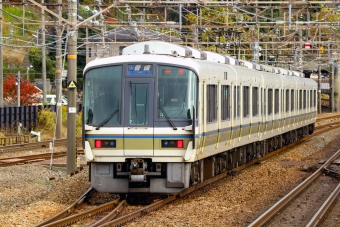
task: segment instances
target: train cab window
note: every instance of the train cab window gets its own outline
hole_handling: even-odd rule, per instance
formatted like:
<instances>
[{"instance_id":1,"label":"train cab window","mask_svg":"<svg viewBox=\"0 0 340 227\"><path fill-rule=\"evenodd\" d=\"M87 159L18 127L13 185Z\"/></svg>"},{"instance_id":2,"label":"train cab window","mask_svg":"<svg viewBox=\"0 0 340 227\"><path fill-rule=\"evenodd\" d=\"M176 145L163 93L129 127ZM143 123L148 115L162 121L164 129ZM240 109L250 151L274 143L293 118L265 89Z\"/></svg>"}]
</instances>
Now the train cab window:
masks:
<instances>
[{"instance_id":1,"label":"train cab window","mask_svg":"<svg viewBox=\"0 0 340 227\"><path fill-rule=\"evenodd\" d=\"M249 103L250 95L249 86L244 86L243 89L243 117L249 117L249 111L250 113L249 107Z\"/></svg>"},{"instance_id":2,"label":"train cab window","mask_svg":"<svg viewBox=\"0 0 340 227\"><path fill-rule=\"evenodd\" d=\"M84 115L85 123L90 125L94 125L96 126L101 125L101 127L120 124L120 115L121 111L119 107L121 100L122 76L122 66L110 66L108 67L104 67L92 69L87 72L84 76L84 92L83 97Z\"/></svg>"},{"instance_id":3,"label":"train cab window","mask_svg":"<svg viewBox=\"0 0 340 227\"><path fill-rule=\"evenodd\" d=\"M274 103L274 114L278 114L279 112L279 99L280 101L279 96L279 89L275 89L274 96L275 94L274 98L275 102Z\"/></svg>"},{"instance_id":4,"label":"train cab window","mask_svg":"<svg viewBox=\"0 0 340 227\"><path fill-rule=\"evenodd\" d=\"M230 86L228 85L222 85L221 88L221 120L230 120Z\"/></svg>"},{"instance_id":5,"label":"train cab window","mask_svg":"<svg viewBox=\"0 0 340 227\"><path fill-rule=\"evenodd\" d=\"M233 98L234 102L234 119L238 119L240 115L240 86L234 86L234 94Z\"/></svg>"},{"instance_id":6,"label":"train cab window","mask_svg":"<svg viewBox=\"0 0 340 227\"><path fill-rule=\"evenodd\" d=\"M291 97L290 95L291 100L290 104L291 102L291 111L294 111L295 110L294 105L295 107L294 103L295 105L295 99L294 94L295 92L292 88L291 93Z\"/></svg>"},{"instance_id":7,"label":"train cab window","mask_svg":"<svg viewBox=\"0 0 340 227\"><path fill-rule=\"evenodd\" d=\"M217 120L217 85L207 85L207 122L216 122Z\"/></svg>"},{"instance_id":8,"label":"train cab window","mask_svg":"<svg viewBox=\"0 0 340 227\"><path fill-rule=\"evenodd\" d=\"M164 66L158 66L158 80L157 103L158 106L157 111L157 115L158 119L165 119L166 117L164 111L168 117L172 119L192 119L192 110L194 105L196 108L196 117L197 115L197 76L193 71L186 69L176 67Z\"/></svg>"},{"instance_id":9,"label":"train cab window","mask_svg":"<svg viewBox=\"0 0 340 227\"><path fill-rule=\"evenodd\" d=\"M272 115L273 107L273 89L268 89L268 103L267 101L268 105L267 105L268 107L268 115Z\"/></svg>"},{"instance_id":10,"label":"train cab window","mask_svg":"<svg viewBox=\"0 0 340 227\"><path fill-rule=\"evenodd\" d=\"M258 87L253 87L252 90L252 116L258 116L258 100L259 102L258 97L259 97L258 92Z\"/></svg>"}]
</instances>

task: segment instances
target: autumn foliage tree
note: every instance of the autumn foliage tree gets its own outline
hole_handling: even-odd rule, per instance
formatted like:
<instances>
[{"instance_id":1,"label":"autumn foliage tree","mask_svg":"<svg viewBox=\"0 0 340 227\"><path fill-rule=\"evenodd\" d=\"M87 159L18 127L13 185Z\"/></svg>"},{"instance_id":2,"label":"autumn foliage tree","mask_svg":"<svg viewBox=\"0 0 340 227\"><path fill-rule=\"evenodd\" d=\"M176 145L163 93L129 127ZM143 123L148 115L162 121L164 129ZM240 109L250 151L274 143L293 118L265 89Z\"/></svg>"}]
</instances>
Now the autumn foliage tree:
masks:
<instances>
[{"instance_id":1,"label":"autumn foliage tree","mask_svg":"<svg viewBox=\"0 0 340 227\"><path fill-rule=\"evenodd\" d=\"M39 102L39 90L28 80L23 80L21 77L20 88L20 105L23 106L31 105ZM18 94L17 81L17 77L13 75L10 75L6 76L3 82L3 88L4 102L5 106L13 106L17 105Z\"/></svg>"}]
</instances>

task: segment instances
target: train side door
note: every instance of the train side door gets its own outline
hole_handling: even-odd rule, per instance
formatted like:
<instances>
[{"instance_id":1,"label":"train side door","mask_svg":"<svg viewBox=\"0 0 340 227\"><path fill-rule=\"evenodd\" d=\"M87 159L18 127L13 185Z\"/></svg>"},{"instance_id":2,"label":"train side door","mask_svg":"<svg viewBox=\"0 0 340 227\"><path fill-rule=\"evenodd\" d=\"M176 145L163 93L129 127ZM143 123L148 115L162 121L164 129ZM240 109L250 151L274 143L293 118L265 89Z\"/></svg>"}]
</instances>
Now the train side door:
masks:
<instances>
[{"instance_id":1,"label":"train side door","mask_svg":"<svg viewBox=\"0 0 340 227\"><path fill-rule=\"evenodd\" d=\"M125 78L124 97L124 128L123 135L125 155L142 156L149 155L153 155L154 133L153 127L154 101L154 78Z\"/></svg>"}]
</instances>

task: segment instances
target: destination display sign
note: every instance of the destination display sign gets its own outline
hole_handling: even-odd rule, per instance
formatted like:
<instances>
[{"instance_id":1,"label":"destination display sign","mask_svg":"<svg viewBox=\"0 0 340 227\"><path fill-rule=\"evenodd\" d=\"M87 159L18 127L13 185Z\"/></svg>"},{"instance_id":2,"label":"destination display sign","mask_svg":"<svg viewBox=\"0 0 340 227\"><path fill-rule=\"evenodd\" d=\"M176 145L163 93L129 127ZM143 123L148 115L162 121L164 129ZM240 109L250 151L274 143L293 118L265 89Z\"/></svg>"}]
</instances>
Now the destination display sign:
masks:
<instances>
[{"instance_id":1,"label":"destination display sign","mask_svg":"<svg viewBox=\"0 0 340 227\"><path fill-rule=\"evenodd\" d=\"M151 64L129 64L128 67L128 75L152 75L153 73L153 65Z\"/></svg>"}]
</instances>

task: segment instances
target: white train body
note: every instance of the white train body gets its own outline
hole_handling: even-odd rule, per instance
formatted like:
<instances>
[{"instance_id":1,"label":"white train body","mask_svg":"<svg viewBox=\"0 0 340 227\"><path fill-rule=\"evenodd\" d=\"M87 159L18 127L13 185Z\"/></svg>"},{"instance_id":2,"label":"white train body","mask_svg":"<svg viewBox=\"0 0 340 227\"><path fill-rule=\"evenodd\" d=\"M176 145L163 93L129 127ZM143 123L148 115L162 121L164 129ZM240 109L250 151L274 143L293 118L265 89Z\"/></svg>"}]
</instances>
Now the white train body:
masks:
<instances>
[{"instance_id":1,"label":"white train body","mask_svg":"<svg viewBox=\"0 0 340 227\"><path fill-rule=\"evenodd\" d=\"M83 121L85 154L90 166L90 177L92 186L99 191L117 193L176 193L192 185L264 155L269 152L313 132L317 109L317 85L315 81L302 77L301 73L241 61L241 66L236 60L229 57L160 42L145 42L126 47L121 56L100 59L90 62L84 70L84 106ZM103 90L107 90L108 97L103 104L96 99Z\"/></svg>"}]
</instances>

